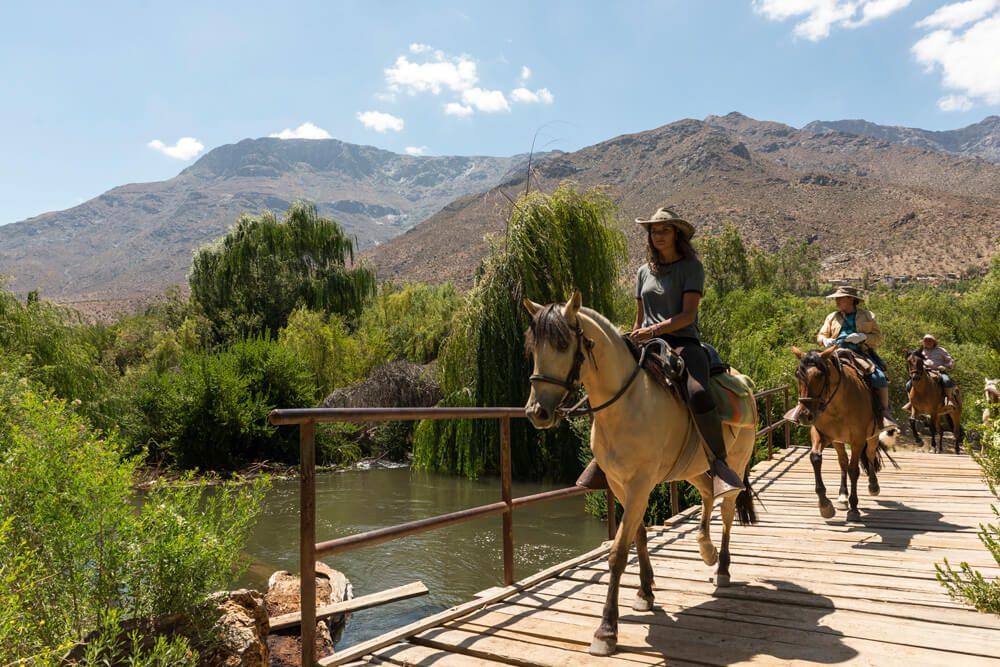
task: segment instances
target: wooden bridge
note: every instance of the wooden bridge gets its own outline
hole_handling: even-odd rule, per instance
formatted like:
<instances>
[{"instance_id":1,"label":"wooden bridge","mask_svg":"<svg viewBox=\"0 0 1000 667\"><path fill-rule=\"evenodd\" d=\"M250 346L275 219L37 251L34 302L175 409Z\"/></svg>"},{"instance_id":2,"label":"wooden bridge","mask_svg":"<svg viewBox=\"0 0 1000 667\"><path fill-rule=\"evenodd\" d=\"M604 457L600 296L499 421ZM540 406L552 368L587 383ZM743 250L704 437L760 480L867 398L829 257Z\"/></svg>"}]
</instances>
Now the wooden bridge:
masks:
<instances>
[{"instance_id":1,"label":"wooden bridge","mask_svg":"<svg viewBox=\"0 0 1000 667\"><path fill-rule=\"evenodd\" d=\"M320 664L469 666L532 665L773 665L780 664L947 665L951 667L1000 664L1000 618L980 613L950 599L935 577L935 563L966 561L992 578L1000 571L975 534L980 523L992 521L991 496L975 463L966 456L894 453L902 469L887 468L880 476L882 495L873 499L861 491L861 523L846 524L843 511L827 522L818 515L807 449L793 447L754 467L752 478L763 505L758 504L760 524L733 528L732 586L718 590L711 581L714 570L701 563L695 539L700 508L691 508L671 520L672 525L650 531L650 546L656 578L656 604L653 612L637 613L629 609L639 579L634 559L623 578L619 652L607 659L590 656L586 651L600 618L607 582L607 545L510 586L483 591L478 599L323 660ZM836 457L828 456L824 464L835 489Z\"/></svg>"}]
</instances>

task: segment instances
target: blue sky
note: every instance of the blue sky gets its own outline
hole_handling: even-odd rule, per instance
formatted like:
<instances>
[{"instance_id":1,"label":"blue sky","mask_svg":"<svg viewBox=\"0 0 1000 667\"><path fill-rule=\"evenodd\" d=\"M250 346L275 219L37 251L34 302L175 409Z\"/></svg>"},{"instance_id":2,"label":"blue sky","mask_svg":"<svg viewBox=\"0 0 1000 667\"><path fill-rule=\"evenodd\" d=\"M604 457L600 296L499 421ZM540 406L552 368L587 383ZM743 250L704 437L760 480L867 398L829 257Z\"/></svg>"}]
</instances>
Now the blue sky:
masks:
<instances>
[{"instance_id":1,"label":"blue sky","mask_svg":"<svg viewBox=\"0 0 1000 667\"><path fill-rule=\"evenodd\" d=\"M168 179L212 148L246 138L274 135L324 137L429 155L507 155L528 151L537 133L536 149L574 150L618 135L654 128L677 120L735 111L800 127L809 121L851 118L936 130L961 127L1000 112L1000 0L663 0L659 1L353 2L34 2L0 6L0 125L5 133L0 171L0 224L75 205L120 184Z\"/></svg>"}]
</instances>

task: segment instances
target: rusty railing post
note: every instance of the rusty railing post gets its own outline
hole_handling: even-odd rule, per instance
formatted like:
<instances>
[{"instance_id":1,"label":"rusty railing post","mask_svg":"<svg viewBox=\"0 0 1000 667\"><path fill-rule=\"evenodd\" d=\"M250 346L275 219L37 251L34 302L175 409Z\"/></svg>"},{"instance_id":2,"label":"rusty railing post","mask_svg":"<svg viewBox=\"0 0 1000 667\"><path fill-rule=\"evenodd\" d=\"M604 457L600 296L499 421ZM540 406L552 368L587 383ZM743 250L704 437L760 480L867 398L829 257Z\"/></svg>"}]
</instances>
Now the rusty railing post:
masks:
<instances>
[{"instance_id":1,"label":"rusty railing post","mask_svg":"<svg viewBox=\"0 0 1000 667\"><path fill-rule=\"evenodd\" d=\"M313 667L315 663L316 605L315 598L315 469L315 421L310 420L300 424L300 593L301 629L301 667Z\"/></svg>"},{"instance_id":2,"label":"rusty railing post","mask_svg":"<svg viewBox=\"0 0 1000 667\"><path fill-rule=\"evenodd\" d=\"M510 434L510 418L505 416L500 419L502 500L508 508L502 514L504 584L510 586L514 581L514 575L513 515L512 492L512 464Z\"/></svg>"},{"instance_id":3,"label":"rusty railing post","mask_svg":"<svg viewBox=\"0 0 1000 667\"><path fill-rule=\"evenodd\" d=\"M671 505L670 510L672 515L677 515L680 511L679 489L677 481L670 481L670 501Z\"/></svg>"},{"instance_id":4,"label":"rusty railing post","mask_svg":"<svg viewBox=\"0 0 1000 667\"><path fill-rule=\"evenodd\" d=\"M784 422L784 432L785 448L788 449L791 445L791 424L786 419ZM786 384L783 391L784 399L784 408L783 415L787 414L789 410L790 390L790 386Z\"/></svg>"},{"instance_id":5,"label":"rusty railing post","mask_svg":"<svg viewBox=\"0 0 1000 667\"><path fill-rule=\"evenodd\" d=\"M765 407L767 416L766 421L768 429L767 434L768 457L770 460L773 456L773 433L772 422L770 421L772 414L772 394L769 393L765 398Z\"/></svg>"}]
</instances>

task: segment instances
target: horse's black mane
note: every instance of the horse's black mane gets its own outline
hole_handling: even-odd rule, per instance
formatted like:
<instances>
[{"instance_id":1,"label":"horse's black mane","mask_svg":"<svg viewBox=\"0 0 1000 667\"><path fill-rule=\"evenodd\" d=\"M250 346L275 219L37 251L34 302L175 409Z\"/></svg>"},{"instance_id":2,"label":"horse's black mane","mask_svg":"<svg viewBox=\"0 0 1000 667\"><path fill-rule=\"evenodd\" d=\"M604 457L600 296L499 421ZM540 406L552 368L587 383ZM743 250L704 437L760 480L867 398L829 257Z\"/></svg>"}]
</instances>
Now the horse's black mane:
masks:
<instances>
[{"instance_id":1,"label":"horse's black mane","mask_svg":"<svg viewBox=\"0 0 1000 667\"><path fill-rule=\"evenodd\" d=\"M810 350L801 358L800 363L796 371L796 377L800 380L805 380L809 368L814 367L818 369L822 375L826 375L827 369L823 359L818 352L814 350Z\"/></svg>"},{"instance_id":2,"label":"horse's black mane","mask_svg":"<svg viewBox=\"0 0 1000 667\"><path fill-rule=\"evenodd\" d=\"M561 304L553 303L544 307L533 317L525 334L525 351L530 357L538 344L545 342L552 344L556 349L561 351L567 349L570 343L572 332L561 311Z\"/></svg>"}]
</instances>

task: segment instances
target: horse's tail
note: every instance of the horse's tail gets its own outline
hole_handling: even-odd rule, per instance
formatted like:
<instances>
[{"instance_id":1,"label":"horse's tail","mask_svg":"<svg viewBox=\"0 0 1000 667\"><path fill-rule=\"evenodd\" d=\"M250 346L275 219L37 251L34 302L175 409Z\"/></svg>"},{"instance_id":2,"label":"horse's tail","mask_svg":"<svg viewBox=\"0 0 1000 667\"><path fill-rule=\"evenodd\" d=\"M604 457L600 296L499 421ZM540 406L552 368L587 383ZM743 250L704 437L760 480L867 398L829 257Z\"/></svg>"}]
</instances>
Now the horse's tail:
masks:
<instances>
[{"instance_id":1,"label":"horse's tail","mask_svg":"<svg viewBox=\"0 0 1000 667\"><path fill-rule=\"evenodd\" d=\"M755 509L753 497L754 493L751 486L749 477L750 467L749 462L744 475L744 489L737 495L736 502L737 517L740 525L745 526L754 524L758 522L757 515Z\"/></svg>"},{"instance_id":2,"label":"horse's tail","mask_svg":"<svg viewBox=\"0 0 1000 667\"><path fill-rule=\"evenodd\" d=\"M864 452L860 458L860 464L867 476L882 471L884 465L883 454L888 457L896 469L900 469L899 464L892 458L888 447L880 440L876 440L873 444L869 443L866 447L874 447L875 455L873 460L869 461L868 456Z\"/></svg>"}]
</instances>

